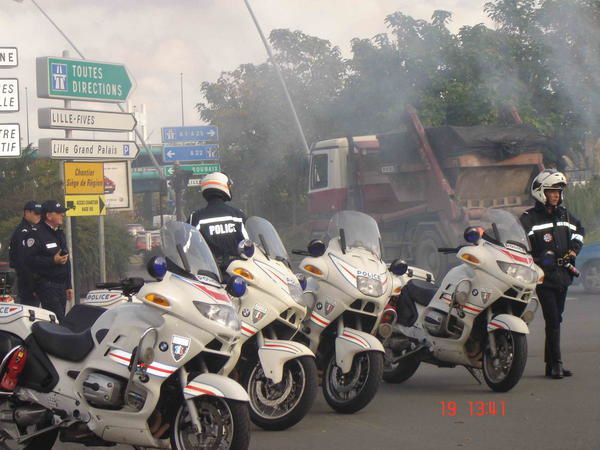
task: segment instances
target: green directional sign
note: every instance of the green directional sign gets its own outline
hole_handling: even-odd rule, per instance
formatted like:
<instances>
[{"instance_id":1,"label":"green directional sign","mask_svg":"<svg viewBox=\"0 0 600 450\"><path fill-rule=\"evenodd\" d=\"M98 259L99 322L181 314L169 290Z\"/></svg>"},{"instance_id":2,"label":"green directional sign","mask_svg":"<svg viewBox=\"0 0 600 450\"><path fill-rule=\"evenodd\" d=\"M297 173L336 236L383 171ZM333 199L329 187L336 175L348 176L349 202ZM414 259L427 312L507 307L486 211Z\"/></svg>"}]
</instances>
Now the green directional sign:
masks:
<instances>
[{"instance_id":1,"label":"green directional sign","mask_svg":"<svg viewBox=\"0 0 600 450\"><path fill-rule=\"evenodd\" d=\"M180 169L186 171L192 172L193 175L204 175L220 171L220 164L191 164L189 165L180 165ZM166 176L172 176L174 173L174 166L164 166L164 172Z\"/></svg>"},{"instance_id":2,"label":"green directional sign","mask_svg":"<svg viewBox=\"0 0 600 450\"><path fill-rule=\"evenodd\" d=\"M46 57L36 58L37 90L38 97L47 98L67 99L87 101L112 102L125 102L132 91L133 83L124 65L118 64L62 58Z\"/></svg>"}]
</instances>

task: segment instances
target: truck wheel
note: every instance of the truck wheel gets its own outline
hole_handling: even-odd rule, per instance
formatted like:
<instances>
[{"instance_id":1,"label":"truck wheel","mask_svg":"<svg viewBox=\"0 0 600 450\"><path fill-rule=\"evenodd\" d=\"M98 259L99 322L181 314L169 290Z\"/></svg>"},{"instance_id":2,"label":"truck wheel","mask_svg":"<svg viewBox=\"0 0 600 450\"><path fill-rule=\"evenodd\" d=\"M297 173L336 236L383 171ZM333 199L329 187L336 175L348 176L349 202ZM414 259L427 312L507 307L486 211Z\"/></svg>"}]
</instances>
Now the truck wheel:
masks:
<instances>
[{"instance_id":1,"label":"truck wheel","mask_svg":"<svg viewBox=\"0 0 600 450\"><path fill-rule=\"evenodd\" d=\"M445 246L439 234L433 231L424 231L417 239L415 254L415 266L428 270L432 273L435 279L439 280L445 275L448 270L448 259L446 255L439 253L437 249Z\"/></svg>"}]
</instances>

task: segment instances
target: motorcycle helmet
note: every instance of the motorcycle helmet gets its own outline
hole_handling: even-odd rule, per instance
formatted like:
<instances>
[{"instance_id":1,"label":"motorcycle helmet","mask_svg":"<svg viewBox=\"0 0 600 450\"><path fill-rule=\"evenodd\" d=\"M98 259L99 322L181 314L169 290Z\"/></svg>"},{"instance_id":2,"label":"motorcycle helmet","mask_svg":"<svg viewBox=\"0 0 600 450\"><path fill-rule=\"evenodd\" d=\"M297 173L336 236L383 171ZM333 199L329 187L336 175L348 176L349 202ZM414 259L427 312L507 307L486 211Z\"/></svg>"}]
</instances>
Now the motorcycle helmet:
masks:
<instances>
[{"instance_id":1,"label":"motorcycle helmet","mask_svg":"<svg viewBox=\"0 0 600 450\"><path fill-rule=\"evenodd\" d=\"M215 172L205 176L201 182L201 192L206 199L214 194L225 198L226 202L232 199L231 191L232 183L228 176L220 172Z\"/></svg>"},{"instance_id":2,"label":"motorcycle helmet","mask_svg":"<svg viewBox=\"0 0 600 450\"><path fill-rule=\"evenodd\" d=\"M536 176L531 185L531 193L534 199L545 205L547 201L545 194L545 190L559 190L561 194L560 202L562 202L562 192L568 183L564 174L554 169L546 169Z\"/></svg>"}]
</instances>

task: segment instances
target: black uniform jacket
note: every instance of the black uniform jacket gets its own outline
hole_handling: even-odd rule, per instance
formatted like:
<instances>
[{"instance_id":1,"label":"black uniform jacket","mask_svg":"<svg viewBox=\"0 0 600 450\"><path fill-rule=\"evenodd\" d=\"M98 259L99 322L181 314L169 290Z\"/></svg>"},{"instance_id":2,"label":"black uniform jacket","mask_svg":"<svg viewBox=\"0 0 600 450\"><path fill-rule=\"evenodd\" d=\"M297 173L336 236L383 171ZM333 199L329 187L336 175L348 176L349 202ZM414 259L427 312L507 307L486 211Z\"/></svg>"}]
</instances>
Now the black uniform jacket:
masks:
<instances>
[{"instance_id":1,"label":"black uniform jacket","mask_svg":"<svg viewBox=\"0 0 600 450\"><path fill-rule=\"evenodd\" d=\"M64 284L66 288L71 288L71 268L70 255L66 264L56 264L53 259L55 254L61 251L68 252L68 249L65 235L62 229L53 229L44 222L40 222L37 226L37 230L31 233L31 237L26 243L26 263L36 280Z\"/></svg>"},{"instance_id":2,"label":"black uniform jacket","mask_svg":"<svg viewBox=\"0 0 600 450\"><path fill-rule=\"evenodd\" d=\"M27 267L25 264L25 251L28 239L33 231L36 231L36 225L32 225L23 218L22 221L18 224L13 233L10 240L9 253L9 264L12 269L13 267L20 277L27 277L30 275Z\"/></svg>"},{"instance_id":3,"label":"black uniform jacket","mask_svg":"<svg viewBox=\"0 0 600 450\"><path fill-rule=\"evenodd\" d=\"M566 208L560 205L549 212L547 208L537 201L535 206L524 212L520 220L531 243L533 260L539 264L544 253L550 250L554 252L557 258L563 258L571 249L578 255L583 245L585 232L579 220L568 212ZM572 275L563 267L554 266L550 267L544 267L540 265L545 273L543 285L549 287L568 287L572 282Z\"/></svg>"},{"instance_id":4,"label":"black uniform jacket","mask_svg":"<svg viewBox=\"0 0 600 450\"><path fill-rule=\"evenodd\" d=\"M246 219L245 215L241 210L226 204L223 200L214 198L208 201L208 205L204 208L193 212L189 217L188 222L199 230L209 246L215 258L220 265L227 262L229 258L238 256L238 244L243 240L249 238L244 226Z\"/></svg>"}]
</instances>

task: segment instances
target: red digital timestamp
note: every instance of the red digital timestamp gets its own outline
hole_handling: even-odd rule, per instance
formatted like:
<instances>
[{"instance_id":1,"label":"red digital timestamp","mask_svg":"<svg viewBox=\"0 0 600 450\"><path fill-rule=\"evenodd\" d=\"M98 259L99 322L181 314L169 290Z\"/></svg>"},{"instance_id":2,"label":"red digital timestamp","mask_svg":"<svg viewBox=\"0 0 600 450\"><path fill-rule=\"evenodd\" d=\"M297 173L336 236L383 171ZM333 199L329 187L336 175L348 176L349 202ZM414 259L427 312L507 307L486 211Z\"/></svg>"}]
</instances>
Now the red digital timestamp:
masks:
<instances>
[{"instance_id":1,"label":"red digital timestamp","mask_svg":"<svg viewBox=\"0 0 600 450\"><path fill-rule=\"evenodd\" d=\"M503 399L499 401L468 401L466 404L469 416L481 417L486 416L506 416L506 403ZM464 411L458 403L454 401L440 401L439 403L441 407L441 416L454 417Z\"/></svg>"}]
</instances>

